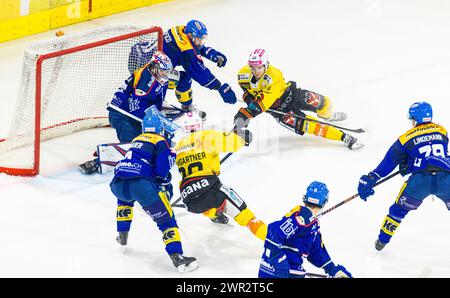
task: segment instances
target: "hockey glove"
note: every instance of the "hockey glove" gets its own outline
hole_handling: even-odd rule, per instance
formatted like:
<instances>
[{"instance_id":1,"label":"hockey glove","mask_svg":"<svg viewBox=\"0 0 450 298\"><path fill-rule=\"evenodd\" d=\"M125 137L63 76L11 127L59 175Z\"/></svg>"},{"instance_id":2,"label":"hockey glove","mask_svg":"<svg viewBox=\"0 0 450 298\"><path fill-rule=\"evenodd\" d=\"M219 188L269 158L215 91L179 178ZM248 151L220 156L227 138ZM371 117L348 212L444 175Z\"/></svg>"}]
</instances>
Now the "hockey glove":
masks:
<instances>
[{"instance_id":1,"label":"hockey glove","mask_svg":"<svg viewBox=\"0 0 450 298\"><path fill-rule=\"evenodd\" d=\"M236 115L234 117L234 125L235 129L242 129L247 128L248 125L252 116L246 108L240 108Z\"/></svg>"},{"instance_id":2,"label":"hockey glove","mask_svg":"<svg viewBox=\"0 0 450 298\"><path fill-rule=\"evenodd\" d=\"M249 146L249 145L252 141L253 136L252 135L251 131L250 131L247 129L241 128L243 129L235 129L234 132L240 137L244 140L245 144L245 146Z\"/></svg>"},{"instance_id":3,"label":"hockey glove","mask_svg":"<svg viewBox=\"0 0 450 298\"><path fill-rule=\"evenodd\" d=\"M405 176L409 174L410 173L408 168L408 164L407 162L403 162L399 164L399 171L402 176Z\"/></svg>"},{"instance_id":4,"label":"hockey glove","mask_svg":"<svg viewBox=\"0 0 450 298\"><path fill-rule=\"evenodd\" d=\"M373 188L376 182L381 178L378 174L374 172L370 172L368 175L364 175L360 178L358 188L358 193L362 200L366 201L368 197L374 194L374 192Z\"/></svg>"},{"instance_id":5,"label":"hockey glove","mask_svg":"<svg viewBox=\"0 0 450 298\"><path fill-rule=\"evenodd\" d=\"M243 95L242 97L244 101L247 105L250 105L251 102L254 101L255 97L248 92L246 91Z\"/></svg>"},{"instance_id":6,"label":"hockey glove","mask_svg":"<svg viewBox=\"0 0 450 298\"><path fill-rule=\"evenodd\" d=\"M214 50L214 49L210 47L205 50L205 54L204 56L208 59L216 63L218 67L224 67L226 64L227 60L226 56L218 51Z\"/></svg>"},{"instance_id":7,"label":"hockey glove","mask_svg":"<svg viewBox=\"0 0 450 298\"><path fill-rule=\"evenodd\" d=\"M171 183L171 179L172 177L170 171L168 175L166 178L157 177L156 180L160 187L160 191L164 193L167 197L168 201L169 199L169 202L173 195L173 187Z\"/></svg>"},{"instance_id":8,"label":"hockey glove","mask_svg":"<svg viewBox=\"0 0 450 298\"><path fill-rule=\"evenodd\" d=\"M237 100L236 96L234 92L231 88L227 83L223 84L222 84L218 90L225 103L234 104L235 104Z\"/></svg>"},{"instance_id":9,"label":"hockey glove","mask_svg":"<svg viewBox=\"0 0 450 298\"><path fill-rule=\"evenodd\" d=\"M341 265L337 265L337 266L333 264L333 266L329 266L331 267L325 269L325 272L329 275L335 278L352 278L352 276L350 272L343 266Z\"/></svg>"}]
</instances>

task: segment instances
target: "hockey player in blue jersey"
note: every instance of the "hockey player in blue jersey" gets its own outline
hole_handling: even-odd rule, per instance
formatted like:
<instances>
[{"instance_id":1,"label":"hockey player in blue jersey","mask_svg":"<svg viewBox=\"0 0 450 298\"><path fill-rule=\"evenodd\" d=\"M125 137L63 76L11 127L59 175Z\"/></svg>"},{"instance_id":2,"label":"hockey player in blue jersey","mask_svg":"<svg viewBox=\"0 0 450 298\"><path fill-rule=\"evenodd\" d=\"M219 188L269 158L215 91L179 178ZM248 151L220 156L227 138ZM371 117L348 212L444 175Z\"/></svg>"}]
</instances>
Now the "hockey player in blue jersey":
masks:
<instances>
[{"instance_id":1,"label":"hockey player in blue jersey","mask_svg":"<svg viewBox=\"0 0 450 298\"><path fill-rule=\"evenodd\" d=\"M325 247L319 228L319 221L315 217L327 202L329 192L326 185L320 182L314 181L308 187L305 195L303 199L304 205L295 207L280 220L272 223L268 225L268 230L258 276L261 278L300 278L305 277L305 272L302 265L304 257L312 264L317 267L324 269L325 272L332 277L337 277L348 278L353 276L341 265L335 265L332 261Z\"/></svg>"},{"instance_id":2,"label":"hockey player in blue jersey","mask_svg":"<svg viewBox=\"0 0 450 298\"><path fill-rule=\"evenodd\" d=\"M115 130L120 143L125 143L130 142L141 133L141 122L145 115L145 110L154 104L160 111L165 98L168 86L168 74L174 68L168 56L159 51L154 51L149 62L132 74L118 90L109 104L107 108L109 112L109 121L111 125ZM80 165L81 171L85 174L92 174L98 172L100 166L98 158L88 161Z\"/></svg>"},{"instance_id":3,"label":"hockey player in blue jersey","mask_svg":"<svg viewBox=\"0 0 450 298\"><path fill-rule=\"evenodd\" d=\"M131 148L127 152L124 159L117 164L112 182L110 184L111 190L117 198L117 230L119 234L116 240L125 250L133 216L133 205L137 200L143 209L155 222L163 234L162 238L167 252L175 266L181 272L194 270L198 265L195 258L184 256L177 223L166 192L161 186L161 181L167 182L170 169L175 162L176 155L171 151L168 143L167 134L171 134L176 127L173 123L164 121L156 108L152 106L147 111L142 124L142 133L133 140Z\"/></svg>"},{"instance_id":4,"label":"hockey player in blue jersey","mask_svg":"<svg viewBox=\"0 0 450 298\"><path fill-rule=\"evenodd\" d=\"M409 211L416 210L429 195L435 195L443 201L450 211L450 163L447 132L445 128L432 122L432 106L425 102L416 102L409 109L409 118L414 126L398 138L390 148L382 161L374 170L360 178L358 188L359 195L365 202L374 192L373 187L378 180L388 175L399 165L401 175L411 175L403 185L394 204L390 207L389 212L382 224L378 238L375 243L375 249L381 250L389 243L396 230Z\"/></svg>"},{"instance_id":5,"label":"hockey player in blue jersey","mask_svg":"<svg viewBox=\"0 0 450 298\"><path fill-rule=\"evenodd\" d=\"M218 67L225 67L227 60L226 56L222 53L204 45L208 35L207 27L201 21L195 20L191 20L184 26L176 26L168 30L164 35L163 51L170 57L174 66L182 66L184 70L179 72L180 76L175 92L178 99L184 109L190 110L192 102L192 88L191 90L192 79L204 87L214 90L218 90L225 103L234 104L237 99L235 93L227 83L222 84L211 72L204 64L201 57L204 57L216 63Z\"/></svg>"},{"instance_id":6,"label":"hockey player in blue jersey","mask_svg":"<svg viewBox=\"0 0 450 298\"><path fill-rule=\"evenodd\" d=\"M164 34L163 47L163 51L168 55L172 62L174 67L182 65L183 71L173 71L170 76L169 89L175 89L175 93L184 110L189 111L195 110L203 119L207 116L204 112L193 108L192 103L192 79L202 86L212 90L217 90L225 103L234 104L237 99L235 93L227 83L221 83L204 64L202 57L212 61L219 67L224 67L227 62L226 56L222 53L204 45L208 35L207 27L201 21L195 20L191 20L184 26L176 26L170 29ZM130 53L130 61L142 63L147 59L151 51L152 45L147 42L135 44Z\"/></svg>"}]
</instances>

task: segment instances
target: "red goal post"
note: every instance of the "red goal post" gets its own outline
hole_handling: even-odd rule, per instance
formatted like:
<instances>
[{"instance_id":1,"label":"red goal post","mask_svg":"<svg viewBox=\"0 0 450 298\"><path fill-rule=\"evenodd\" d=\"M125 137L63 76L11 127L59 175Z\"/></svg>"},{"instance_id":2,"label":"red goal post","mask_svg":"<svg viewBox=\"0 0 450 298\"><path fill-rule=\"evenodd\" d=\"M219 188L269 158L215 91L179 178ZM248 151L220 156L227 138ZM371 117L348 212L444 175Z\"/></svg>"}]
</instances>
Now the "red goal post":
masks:
<instances>
[{"instance_id":1,"label":"red goal post","mask_svg":"<svg viewBox=\"0 0 450 298\"><path fill-rule=\"evenodd\" d=\"M112 25L77 33L64 35L47 41L34 43L25 51L24 58L21 87L9 134L6 138L0 139L0 171L11 175L32 176L39 174L41 143L45 140L66 135L80 130L108 125L108 120L106 106L117 90L130 75L130 67L135 70L140 62L131 60L129 56L131 47L137 43L146 42L161 50L163 30L159 27L147 28L126 24L128 25Z\"/></svg>"}]
</instances>

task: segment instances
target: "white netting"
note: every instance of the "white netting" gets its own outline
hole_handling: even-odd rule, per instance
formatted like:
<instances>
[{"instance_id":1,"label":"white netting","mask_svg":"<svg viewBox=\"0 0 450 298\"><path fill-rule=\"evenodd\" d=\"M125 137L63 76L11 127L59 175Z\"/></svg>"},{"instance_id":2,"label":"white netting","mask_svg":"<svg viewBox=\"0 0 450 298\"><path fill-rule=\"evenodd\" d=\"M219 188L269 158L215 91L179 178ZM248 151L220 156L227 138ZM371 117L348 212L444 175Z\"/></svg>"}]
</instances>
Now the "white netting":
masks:
<instances>
[{"instance_id":1,"label":"white netting","mask_svg":"<svg viewBox=\"0 0 450 298\"><path fill-rule=\"evenodd\" d=\"M108 125L106 106L118 88L130 74L129 67L137 68L141 62L133 61L129 64L129 55L132 46L139 42L148 42L157 46L158 32L151 32L131 38L124 39L44 60L42 64L41 78L41 121L40 130L41 141L69 134L79 130ZM35 149L35 140L34 136L35 126L36 86L36 65L38 57L42 55L102 41L142 30L147 28L130 25L114 25L74 34L69 34L46 41L34 43L25 51L24 58L21 88L9 134L5 141L0 141L0 167L27 168L33 168L34 162L33 153ZM20 157L14 156L20 152Z\"/></svg>"}]
</instances>

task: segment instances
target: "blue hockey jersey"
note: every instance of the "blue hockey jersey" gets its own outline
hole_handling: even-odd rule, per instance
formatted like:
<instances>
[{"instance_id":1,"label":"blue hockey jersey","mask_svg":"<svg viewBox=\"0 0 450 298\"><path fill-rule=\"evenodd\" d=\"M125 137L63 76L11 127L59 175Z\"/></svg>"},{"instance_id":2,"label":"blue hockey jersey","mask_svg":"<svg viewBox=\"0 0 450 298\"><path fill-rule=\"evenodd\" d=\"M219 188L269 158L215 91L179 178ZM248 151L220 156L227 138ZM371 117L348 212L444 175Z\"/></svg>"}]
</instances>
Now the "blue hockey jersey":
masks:
<instances>
[{"instance_id":1,"label":"blue hockey jersey","mask_svg":"<svg viewBox=\"0 0 450 298\"><path fill-rule=\"evenodd\" d=\"M178 66L182 66L187 73L199 84L210 89L218 89L221 84L211 72L204 64L202 57L206 57L206 52L208 48L203 46L197 49L184 32L185 26L177 26L170 29L164 34L163 51L171 60L174 67Z\"/></svg>"},{"instance_id":2,"label":"blue hockey jersey","mask_svg":"<svg viewBox=\"0 0 450 298\"><path fill-rule=\"evenodd\" d=\"M115 168L113 181L118 178L122 179L145 178L155 180L166 179L172 166L175 164L176 153L171 152L168 141L161 135L150 133L143 133L134 139L130 148L127 152L124 159L118 162Z\"/></svg>"},{"instance_id":3,"label":"blue hockey jersey","mask_svg":"<svg viewBox=\"0 0 450 298\"><path fill-rule=\"evenodd\" d=\"M390 148L384 158L374 171L381 177L387 176L391 172L399 165L406 165L408 173L413 173L430 170L440 170L450 172L450 163L447 132L445 128L440 125L431 122L418 125L408 131L399 137L396 141Z\"/></svg>"},{"instance_id":4,"label":"blue hockey jersey","mask_svg":"<svg viewBox=\"0 0 450 298\"><path fill-rule=\"evenodd\" d=\"M165 98L168 86L168 83L162 85L155 79L146 65L145 66L135 71L125 82L114 95L112 100L109 105L108 109L113 109L115 106L141 119L143 119L145 115L145 110L154 104L158 110L161 110L163 102Z\"/></svg>"},{"instance_id":5,"label":"blue hockey jersey","mask_svg":"<svg viewBox=\"0 0 450 298\"><path fill-rule=\"evenodd\" d=\"M268 232L264 246L265 250L263 254L260 270L270 275L277 275L273 274L279 265L284 262L290 272L299 272L303 271L303 258L307 258L308 261L317 267L322 268L331 263L331 259L323 243L321 234L319 230L319 223L309 208L302 206L296 206L280 220L272 223L268 225Z\"/></svg>"}]
</instances>

